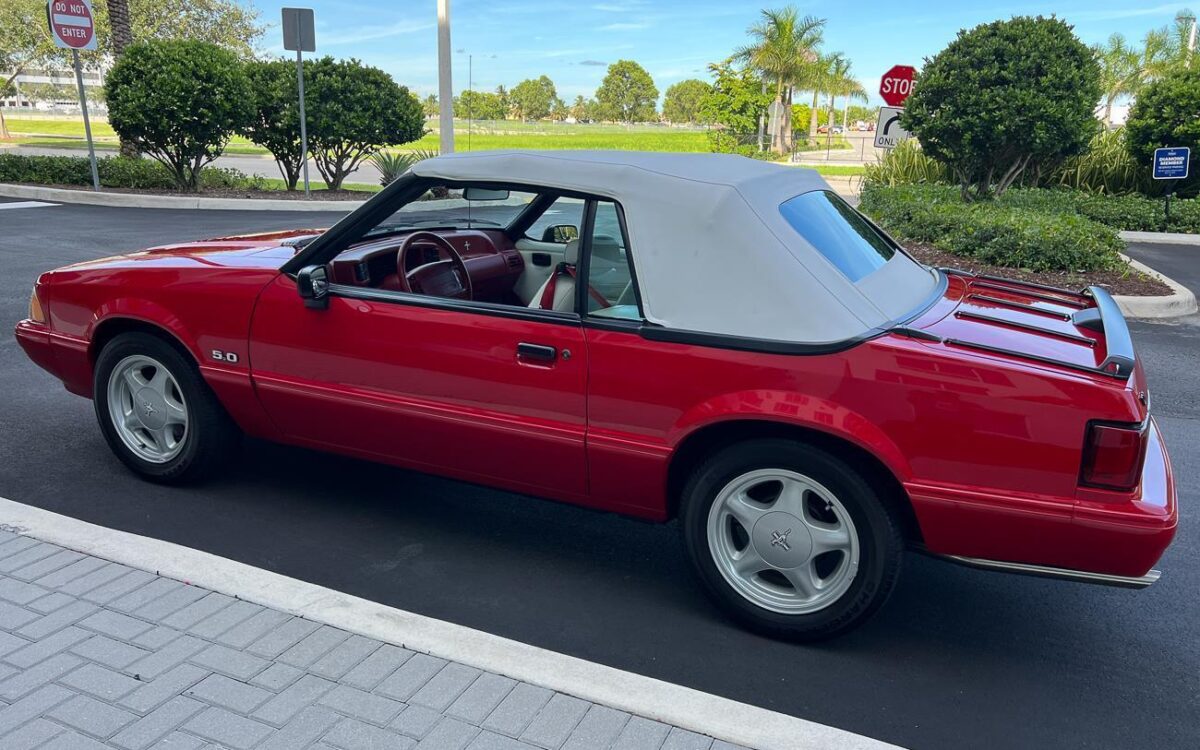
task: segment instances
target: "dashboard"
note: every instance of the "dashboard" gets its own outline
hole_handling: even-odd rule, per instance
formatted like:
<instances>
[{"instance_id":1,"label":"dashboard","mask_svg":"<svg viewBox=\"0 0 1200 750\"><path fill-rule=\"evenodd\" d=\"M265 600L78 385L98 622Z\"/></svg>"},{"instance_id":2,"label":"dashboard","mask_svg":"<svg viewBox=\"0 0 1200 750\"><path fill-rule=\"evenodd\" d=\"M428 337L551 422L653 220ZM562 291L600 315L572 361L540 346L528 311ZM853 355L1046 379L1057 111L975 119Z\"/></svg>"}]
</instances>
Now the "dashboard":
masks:
<instances>
[{"instance_id":1,"label":"dashboard","mask_svg":"<svg viewBox=\"0 0 1200 750\"><path fill-rule=\"evenodd\" d=\"M524 269L524 260L509 238L500 230L455 229L451 230L435 230L436 234L448 241L460 254L470 276L475 300L511 304L515 298L513 288ZM407 234L394 234L382 239L361 242L337 256L331 264L331 275L334 283L377 288L393 288L397 271L397 252ZM407 272L422 265L444 258L435 245L415 245L409 252Z\"/></svg>"}]
</instances>

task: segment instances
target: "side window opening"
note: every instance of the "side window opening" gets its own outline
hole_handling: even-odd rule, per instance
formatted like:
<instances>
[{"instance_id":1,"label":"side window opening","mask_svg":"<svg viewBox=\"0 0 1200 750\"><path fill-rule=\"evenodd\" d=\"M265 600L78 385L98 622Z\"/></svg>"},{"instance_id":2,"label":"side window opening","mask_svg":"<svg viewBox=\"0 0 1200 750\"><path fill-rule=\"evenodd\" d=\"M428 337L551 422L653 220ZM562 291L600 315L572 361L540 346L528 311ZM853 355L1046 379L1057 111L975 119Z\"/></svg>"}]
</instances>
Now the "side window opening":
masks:
<instances>
[{"instance_id":1,"label":"side window opening","mask_svg":"<svg viewBox=\"0 0 1200 750\"><path fill-rule=\"evenodd\" d=\"M589 246L590 250L587 269L588 280L587 307L588 314L593 317L628 320L641 320L629 253L625 242L619 213L615 204L610 201L597 201Z\"/></svg>"}]
</instances>

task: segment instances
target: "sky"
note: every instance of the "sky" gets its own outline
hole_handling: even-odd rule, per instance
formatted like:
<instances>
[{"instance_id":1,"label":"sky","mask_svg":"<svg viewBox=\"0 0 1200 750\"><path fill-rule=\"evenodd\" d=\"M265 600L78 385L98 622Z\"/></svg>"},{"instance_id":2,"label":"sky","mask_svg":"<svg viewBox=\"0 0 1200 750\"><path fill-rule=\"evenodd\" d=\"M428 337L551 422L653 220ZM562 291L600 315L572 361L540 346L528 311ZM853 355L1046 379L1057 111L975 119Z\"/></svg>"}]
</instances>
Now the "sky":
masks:
<instances>
[{"instance_id":1,"label":"sky","mask_svg":"<svg viewBox=\"0 0 1200 750\"><path fill-rule=\"evenodd\" d=\"M661 93L674 82L688 78L708 79L706 64L723 59L749 40L745 30L758 19L760 8L785 6L786 1L744 0L451 0L454 90L492 90L500 83L509 88L524 79L549 74L563 100L592 96L609 64L619 59L634 59L650 72ZM1057 15L1068 21L1085 44L1100 42L1116 31L1138 40L1146 31L1169 23L1188 4L1141 0L1060 0L1048 1L909 0L905 2L870 0L794 2L802 13L826 19L824 51L841 51L853 62L853 72L871 95L871 105L883 103L877 94L879 77L895 63L918 66L952 40L959 29L1014 15ZM267 52L285 55L278 26L282 5L315 8L317 55L353 57L380 68L422 96L436 92L436 0L401 0L381 3L364 0L249 0L269 26L260 46Z\"/></svg>"}]
</instances>

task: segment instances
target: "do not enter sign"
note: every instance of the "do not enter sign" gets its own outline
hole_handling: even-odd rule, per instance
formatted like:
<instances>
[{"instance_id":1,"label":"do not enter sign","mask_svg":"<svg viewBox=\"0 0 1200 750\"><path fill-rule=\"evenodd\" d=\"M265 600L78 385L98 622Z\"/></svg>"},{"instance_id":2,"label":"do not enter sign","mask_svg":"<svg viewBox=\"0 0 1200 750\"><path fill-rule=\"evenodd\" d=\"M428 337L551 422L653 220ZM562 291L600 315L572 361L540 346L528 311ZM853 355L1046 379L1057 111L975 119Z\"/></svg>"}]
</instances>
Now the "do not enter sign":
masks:
<instances>
[{"instance_id":1,"label":"do not enter sign","mask_svg":"<svg viewBox=\"0 0 1200 750\"><path fill-rule=\"evenodd\" d=\"M902 65L897 65L886 71L881 80L880 95L889 106L900 107L912 92L916 70L912 66Z\"/></svg>"},{"instance_id":2,"label":"do not enter sign","mask_svg":"<svg viewBox=\"0 0 1200 750\"><path fill-rule=\"evenodd\" d=\"M57 47L79 50L94 50L97 46L91 0L48 0L48 13L50 28Z\"/></svg>"}]
</instances>

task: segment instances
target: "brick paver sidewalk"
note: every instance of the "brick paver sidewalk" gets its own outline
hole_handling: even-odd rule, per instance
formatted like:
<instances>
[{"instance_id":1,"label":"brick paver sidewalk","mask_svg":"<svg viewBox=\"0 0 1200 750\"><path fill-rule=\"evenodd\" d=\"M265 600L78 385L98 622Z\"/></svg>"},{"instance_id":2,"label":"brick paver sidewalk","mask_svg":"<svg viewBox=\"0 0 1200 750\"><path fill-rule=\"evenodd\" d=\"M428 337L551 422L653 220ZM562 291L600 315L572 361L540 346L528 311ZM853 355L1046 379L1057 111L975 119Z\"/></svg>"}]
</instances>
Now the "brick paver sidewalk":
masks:
<instances>
[{"instance_id":1,"label":"brick paver sidewalk","mask_svg":"<svg viewBox=\"0 0 1200 750\"><path fill-rule=\"evenodd\" d=\"M0 746L3 750L93 748L194 750L200 748L291 750L316 748L408 750L504 750L609 748L687 750L730 750L729 744L488 672L384 643L139 570L7 532L0 532Z\"/></svg>"}]
</instances>

